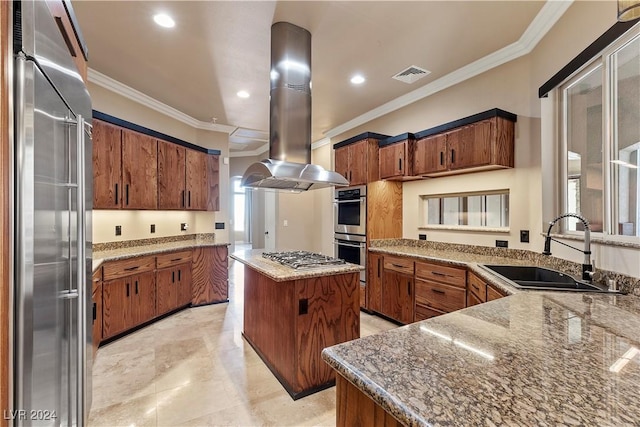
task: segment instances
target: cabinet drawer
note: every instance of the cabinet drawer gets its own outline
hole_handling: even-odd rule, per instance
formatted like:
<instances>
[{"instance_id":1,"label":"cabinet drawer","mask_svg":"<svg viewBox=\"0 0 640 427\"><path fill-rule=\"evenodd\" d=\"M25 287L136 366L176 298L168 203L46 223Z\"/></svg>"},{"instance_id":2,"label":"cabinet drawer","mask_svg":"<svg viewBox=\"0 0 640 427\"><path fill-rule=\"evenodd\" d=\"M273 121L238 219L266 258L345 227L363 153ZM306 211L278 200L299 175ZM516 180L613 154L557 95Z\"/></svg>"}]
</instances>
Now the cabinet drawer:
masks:
<instances>
[{"instance_id":1,"label":"cabinet drawer","mask_svg":"<svg viewBox=\"0 0 640 427\"><path fill-rule=\"evenodd\" d=\"M464 308L466 304L466 289L424 280L416 279L415 286L415 291L416 303L424 305L447 312L458 310Z\"/></svg>"},{"instance_id":2,"label":"cabinet drawer","mask_svg":"<svg viewBox=\"0 0 640 427\"><path fill-rule=\"evenodd\" d=\"M432 280L463 288L466 288L466 270L453 267L449 267L441 265L419 262L415 262L416 278Z\"/></svg>"},{"instance_id":3,"label":"cabinet drawer","mask_svg":"<svg viewBox=\"0 0 640 427\"><path fill-rule=\"evenodd\" d=\"M473 274L469 274L467 282L468 291L472 293L482 302L486 302L487 288L486 283L479 278Z\"/></svg>"},{"instance_id":4,"label":"cabinet drawer","mask_svg":"<svg viewBox=\"0 0 640 427\"><path fill-rule=\"evenodd\" d=\"M390 256L384 255L384 270L390 270L409 275L414 275L414 261L410 259L400 257Z\"/></svg>"},{"instance_id":5,"label":"cabinet drawer","mask_svg":"<svg viewBox=\"0 0 640 427\"><path fill-rule=\"evenodd\" d=\"M124 260L106 263L103 267L103 274L104 280L108 280L140 273L141 272L150 271L154 269L156 260L155 256L147 256L143 257L136 257Z\"/></svg>"},{"instance_id":6,"label":"cabinet drawer","mask_svg":"<svg viewBox=\"0 0 640 427\"><path fill-rule=\"evenodd\" d=\"M173 252L156 256L157 268L159 269L169 267L191 261L192 257L192 251L188 250L188 251Z\"/></svg>"},{"instance_id":7,"label":"cabinet drawer","mask_svg":"<svg viewBox=\"0 0 640 427\"><path fill-rule=\"evenodd\" d=\"M415 310L415 321L419 321L429 319L429 318L445 314L444 312L422 305L416 303Z\"/></svg>"}]
</instances>

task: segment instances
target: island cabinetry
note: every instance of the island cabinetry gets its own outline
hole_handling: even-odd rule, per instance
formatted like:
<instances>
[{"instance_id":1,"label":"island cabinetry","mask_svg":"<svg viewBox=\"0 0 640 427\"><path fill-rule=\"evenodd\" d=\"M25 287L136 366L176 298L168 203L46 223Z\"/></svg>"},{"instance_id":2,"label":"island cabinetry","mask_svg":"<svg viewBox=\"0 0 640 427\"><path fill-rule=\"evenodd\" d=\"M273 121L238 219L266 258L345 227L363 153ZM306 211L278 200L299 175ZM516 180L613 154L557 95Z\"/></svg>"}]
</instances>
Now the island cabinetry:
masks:
<instances>
[{"instance_id":1,"label":"island cabinetry","mask_svg":"<svg viewBox=\"0 0 640 427\"><path fill-rule=\"evenodd\" d=\"M218 246L214 247L201 247L193 249L192 266L192 276L191 303L195 306L228 301L228 250L227 246Z\"/></svg>"},{"instance_id":2,"label":"island cabinetry","mask_svg":"<svg viewBox=\"0 0 640 427\"><path fill-rule=\"evenodd\" d=\"M372 427L402 427L403 425L379 405L343 377L338 374L336 380L336 426L341 427L363 426Z\"/></svg>"},{"instance_id":3,"label":"island cabinetry","mask_svg":"<svg viewBox=\"0 0 640 427\"><path fill-rule=\"evenodd\" d=\"M416 321L461 309L466 306L466 270L437 264L422 262L416 262L415 273L416 280L415 287Z\"/></svg>"},{"instance_id":4,"label":"island cabinetry","mask_svg":"<svg viewBox=\"0 0 640 427\"><path fill-rule=\"evenodd\" d=\"M507 118L498 115L473 122L463 119L467 124L446 131L434 133L433 129L416 133L415 151L413 173L420 176L433 177L477 171L510 168L514 167L514 143L515 117L509 113L503 112ZM488 113L499 114L491 111L476 116L487 117Z\"/></svg>"},{"instance_id":5,"label":"island cabinetry","mask_svg":"<svg viewBox=\"0 0 640 427\"><path fill-rule=\"evenodd\" d=\"M92 340L94 356L102 338L102 266L92 273Z\"/></svg>"},{"instance_id":6,"label":"island cabinetry","mask_svg":"<svg viewBox=\"0 0 640 427\"><path fill-rule=\"evenodd\" d=\"M414 144L415 140L413 134L408 133L390 138L380 142L379 155L379 163L380 179L402 180L409 179L415 179L413 171L413 158L415 149Z\"/></svg>"},{"instance_id":7,"label":"island cabinetry","mask_svg":"<svg viewBox=\"0 0 640 427\"><path fill-rule=\"evenodd\" d=\"M103 328L102 335L103 339L107 339L149 320L156 316L155 303L155 257L138 257L125 260L105 263L103 267L103 313L102 322Z\"/></svg>"},{"instance_id":8,"label":"island cabinetry","mask_svg":"<svg viewBox=\"0 0 640 427\"><path fill-rule=\"evenodd\" d=\"M483 303L487 301L487 286L486 282L471 272L469 271L467 281L467 307Z\"/></svg>"},{"instance_id":9,"label":"island cabinetry","mask_svg":"<svg viewBox=\"0 0 640 427\"><path fill-rule=\"evenodd\" d=\"M369 253L367 263L367 283L368 295L367 308L372 311L381 312L382 306L382 263L383 259L382 255L374 253Z\"/></svg>"},{"instance_id":10,"label":"island cabinetry","mask_svg":"<svg viewBox=\"0 0 640 427\"><path fill-rule=\"evenodd\" d=\"M410 259L386 255L384 258L384 262L382 284L382 295L381 314L404 324L413 322L414 318L414 262Z\"/></svg>"},{"instance_id":11,"label":"island cabinetry","mask_svg":"<svg viewBox=\"0 0 640 427\"><path fill-rule=\"evenodd\" d=\"M335 381L335 372L320 359L323 348L359 337L359 272L348 273L281 281L277 282L252 268L244 266L244 318L243 335L294 399L302 397L333 385Z\"/></svg>"},{"instance_id":12,"label":"island cabinetry","mask_svg":"<svg viewBox=\"0 0 640 427\"><path fill-rule=\"evenodd\" d=\"M191 251L182 251L157 256L157 282L156 311L157 315L161 315L191 303L191 268L192 256Z\"/></svg>"}]
</instances>

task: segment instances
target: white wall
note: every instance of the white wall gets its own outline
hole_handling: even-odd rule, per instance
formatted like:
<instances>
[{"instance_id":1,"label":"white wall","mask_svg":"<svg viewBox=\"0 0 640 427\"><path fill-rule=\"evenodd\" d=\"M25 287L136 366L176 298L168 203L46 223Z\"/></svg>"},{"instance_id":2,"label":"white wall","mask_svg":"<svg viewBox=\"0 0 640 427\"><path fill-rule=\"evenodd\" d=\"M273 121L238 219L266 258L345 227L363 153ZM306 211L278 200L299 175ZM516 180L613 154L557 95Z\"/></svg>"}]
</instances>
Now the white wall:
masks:
<instances>
[{"instance_id":1,"label":"white wall","mask_svg":"<svg viewBox=\"0 0 640 427\"><path fill-rule=\"evenodd\" d=\"M92 99L93 109L186 141L210 149L220 150L220 212L163 211L93 210L93 243L99 243L198 233L216 233L216 241L227 242L229 238L228 214L229 210L229 166L224 164L223 158L229 156L228 137L226 133L199 130L89 82L88 88ZM225 222L225 230L215 230L214 222ZM115 225L122 225L122 236L115 236ZM180 225L184 221L190 226L186 232L180 232ZM156 231L153 235L150 231L150 224L156 224Z\"/></svg>"}]
</instances>

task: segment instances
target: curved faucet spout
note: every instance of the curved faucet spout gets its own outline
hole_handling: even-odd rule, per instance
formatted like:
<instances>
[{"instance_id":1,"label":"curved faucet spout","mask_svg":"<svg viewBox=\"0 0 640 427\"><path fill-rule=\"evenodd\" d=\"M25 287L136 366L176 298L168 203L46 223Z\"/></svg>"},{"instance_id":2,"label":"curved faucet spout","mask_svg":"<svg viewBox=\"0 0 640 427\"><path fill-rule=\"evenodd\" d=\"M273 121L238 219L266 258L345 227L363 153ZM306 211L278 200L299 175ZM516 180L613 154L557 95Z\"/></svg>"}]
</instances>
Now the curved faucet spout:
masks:
<instances>
[{"instance_id":1,"label":"curved faucet spout","mask_svg":"<svg viewBox=\"0 0 640 427\"><path fill-rule=\"evenodd\" d=\"M542 253L544 255L551 255L550 247L552 240L579 251L584 254L584 260L582 266L583 273L581 278L584 280L591 280L593 273L593 268L591 262L590 237L590 224L588 220L579 214L573 213L565 213L550 221L545 240L544 249ZM575 218L581 221L584 226L584 251L566 244L555 239L551 238L550 234L553 226L561 219L570 217Z\"/></svg>"}]
</instances>

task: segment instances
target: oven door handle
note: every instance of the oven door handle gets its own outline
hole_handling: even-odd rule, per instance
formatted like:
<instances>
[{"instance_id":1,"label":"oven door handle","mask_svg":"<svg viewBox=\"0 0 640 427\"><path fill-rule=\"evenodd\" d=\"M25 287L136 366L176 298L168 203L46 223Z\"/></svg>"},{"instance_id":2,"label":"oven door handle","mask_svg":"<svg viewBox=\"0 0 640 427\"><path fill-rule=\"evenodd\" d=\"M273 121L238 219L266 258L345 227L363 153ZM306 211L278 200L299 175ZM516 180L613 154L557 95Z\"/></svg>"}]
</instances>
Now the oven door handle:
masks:
<instances>
[{"instance_id":1,"label":"oven door handle","mask_svg":"<svg viewBox=\"0 0 640 427\"><path fill-rule=\"evenodd\" d=\"M336 199L335 198L334 203L342 204L343 203L359 203L365 200L363 199L365 198L359 198L355 199Z\"/></svg>"},{"instance_id":2,"label":"oven door handle","mask_svg":"<svg viewBox=\"0 0 640 427\"><path fill-rule=\"evenodd\" d=\"M335 245L342 246L358 248L364 247L364 243L362 244L349 244L344 241L337 240L333 242Z\"/></svg>"}]
</instances>

